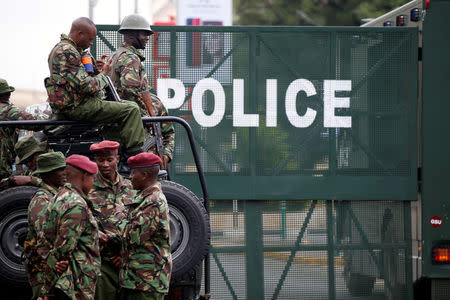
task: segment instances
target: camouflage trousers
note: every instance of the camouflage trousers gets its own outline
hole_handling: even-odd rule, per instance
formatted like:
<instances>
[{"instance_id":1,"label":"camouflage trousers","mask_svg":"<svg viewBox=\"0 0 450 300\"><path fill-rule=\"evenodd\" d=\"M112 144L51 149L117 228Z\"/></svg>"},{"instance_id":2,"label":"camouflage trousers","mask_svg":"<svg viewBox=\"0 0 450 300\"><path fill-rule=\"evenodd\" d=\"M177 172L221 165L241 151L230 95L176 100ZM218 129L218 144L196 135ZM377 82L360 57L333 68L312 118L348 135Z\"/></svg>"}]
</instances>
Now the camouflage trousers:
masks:
<instances>
[{"instance_id":1,"label":"camouflage trousers","mask_svg":"<svg viewBox=\"0 0 450 300\"><path fill-rule=\"evenodd\" d=\"M41 291L43 284L37 284L31 287L32 291L32 298L33 300L38 299L41 295Z\"/></svg>"},{"instance_id":2,"label":"camouflage trousers","mask_svg":"<svg viewBox=\"0 0 450 300\"><path fill-rule=\"evenodd\" d=\"M119 275L120 269L116 268L114 265L109 262L102 260L101 265L101 274L98 278L96 285L95 300L111 300L118 299L120 286L119 281Z\"/></svg>"},{"instance_id":3,"label":"camouflage trousers","mask_svg":"<svg viewBox=\"0 0 450 300\"><path fill-rule=\"evenodd\" d=\"M122 300L164 300L164 298L165 294L149 292L128 289L122 288L120 292L120 296L119 299Z\"/></svg>"},{"instance_id":4,"label":"camouflage trousers","mask_svg":"<svg viewBox=\"0 0 450 300\"><path fill-rule=\"evenodd\" d=\"M84 121L91 123L118 123L120 132L119 132L121 144L125 146L128 149L135 149L143 145L145 138L145 133L139 110L137 104L129 101L117 102L109 101L105 101L98 98L90 98L85 100L85 102L70 110L59 112L65 117L71 120Z\"/></svg>"}]
</instances>

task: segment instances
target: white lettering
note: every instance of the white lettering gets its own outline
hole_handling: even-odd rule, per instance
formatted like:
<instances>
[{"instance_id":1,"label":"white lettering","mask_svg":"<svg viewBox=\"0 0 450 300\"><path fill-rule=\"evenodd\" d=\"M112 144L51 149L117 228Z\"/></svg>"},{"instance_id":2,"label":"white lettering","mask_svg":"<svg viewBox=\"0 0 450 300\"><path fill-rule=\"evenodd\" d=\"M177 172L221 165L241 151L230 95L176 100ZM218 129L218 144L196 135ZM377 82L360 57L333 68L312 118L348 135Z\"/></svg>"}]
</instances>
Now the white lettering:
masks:
<instances>
[{"instance_id":1,"label":"white lettering","mask_svg":"<svg viewBox=\"0 0 450 300\"><path fill-rule=\"evenodd\" d=\"M195 119L201 126L206 127L213 127L220 123L224 115L225 111L225 93L220 83L216 80L212 78L204 78L198 82L195 86L193 90L192 97L192 109L193 115ZM203 108L203 95L207 90L211 90L214 95L214 109L211 115L205 115Z\"/></svg>"},{"instance_id":2,"label":"white lettering","mask_svg":"<svg viewBox=\"0 0 450 300\"><path fill-rule=\"evenodd\" d=\"M183 83L181 80L172 78L157 78L157 94L161 101L167 109L176 109L180 108L183 104L185 99L185 88ZM174 96L169 99L169 91L171 88L174 92Z\"/></svg>"},{"instance_id":3,"label":"white lettering","mask_svg":"<svg viewBox=\"0 0 450 300\"><path fill-rule=\"evenodd\" d=\"M266 126L269 127L276 127L277 125L277 80L275 79L267 79L266 82Z\"/></svg>"},{"instance_id":4,"label":"white lettering","mask_svg":"<svg viewBox=\"0 0 450 300\"><path fill-rule=\"evenodd\" d=\"M233 82L233 127L259 127L259 114L244 114L244 79L234 79Z\"/></svg>"},{"instance_id":5,"label":"white lettering","mask_svg":"<svg viewBox=\"0 0 450 300\"><path fill-rule=\"evenodd\" d=\"M286 114L290 122L293 126L301 128L305 128L309 126L313 123L317 113L315 110L308 108L304 116L299 116L297 112L296 103L297 95L300 91L304 91L308 97L315 95L316 91L314 86L309 80L303 79L297 79L290 84L286 92Z\"/></svg>"},{"instance_id":6,"label":"white lettering","mask_svg":"<svg viewBox=\"0 0 450 300\"><path fill-rule=\"evenodd\" d=\"M335 108L350 108L350 97L335 97L335 91L351 91L351 80L324 80L324 127L329 128L341 127L344 128L351 128L352 122L351 116L335 116Z\"/></svg>"}]
</instances>

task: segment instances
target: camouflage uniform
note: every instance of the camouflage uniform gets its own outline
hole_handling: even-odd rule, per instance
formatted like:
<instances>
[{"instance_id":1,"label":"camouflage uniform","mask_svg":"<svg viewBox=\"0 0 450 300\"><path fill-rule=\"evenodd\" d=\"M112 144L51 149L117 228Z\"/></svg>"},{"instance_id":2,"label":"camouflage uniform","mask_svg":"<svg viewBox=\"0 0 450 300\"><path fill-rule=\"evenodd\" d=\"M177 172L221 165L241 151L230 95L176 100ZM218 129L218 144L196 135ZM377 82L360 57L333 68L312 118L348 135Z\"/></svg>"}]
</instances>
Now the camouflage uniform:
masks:
<instances>
[{"instance_id":1,"label":"camouflage uniform","mask_svg":"<svg viewBox=\"0 0 450 300\"><path fill-rule=\"evenodd\" d=\"M160 183L156 182L155 184L140 192L127 209L128 213L128 222L122 225L125 247L124 266L120 273L120 282L125 294L130 290L138 291L146 293L163 295L168 293L172 263L169 239L169 211L166 199L161 189Z\"/></svg>"},{"instance_id":2,"label":"camouflage uniform","mask_svg":"<svg viewBox=\"0 0 450 300\"><path fill-rule=\"evenodd\" d=\"M111 261L111 257L115 255L121 255L122 245L121 235L117 228L118 222L126 218L125 213L119 213L120 208L124 209L123 205L131 203L131 199L135 197L135 192L132 188L131 184L128 179L124 179L120 174L116 173L116 181L113 183L98 173L95 179L93 188L88 196L93 206L94 212L100 227L103 232L108 235L108 243L100 247L101 253L101 277L98 279L95 299L104 300L114 299L118 293L120 287L119 282L119 273L120 269L115 267Z\"/></svg>"},{"instance_id":3,"label":"camouflage uniform","mask_svg":"<svg viewBox=\"0 0 450 300\"><path fill-rule=\"evenodd\" d=\"M29 282L33 290L33 297L37 297L44 282L44 271L46 263L46 259L51 246L49 240L53 240L55 233L48 231L44 233L43 229L47 221L53 202L53 197L57 194L58 190L49 185L43 183L41 188L35 193L29 204L28 211L28 231L24 247L25 269L26 267Z\"/></svg>"},{"instance_id":4,"label":"camouflage uniform","mask_svg":"<svg viewBox=\"0 0 450 300\"><path fill-rule=\"evenodd\" d=\"M63 291L70 299L94 299L95 287L97 279L100 273L100 253L99 248L98 225L91 211L91 207L87 198L83 193L78 191L68 182L60 189L55 198L48 221L43 231L57 232L55 238L52 242L53 247L49 252L45 274L45 284L43 288L43 293L48 296L53 288ZM69 260L69 265L66 271L62 275L57 274L55 266L57 262L63 260Z\"/></svg>"},{"instance_id":5,"label":"camouflage uniform","mask_svg":"<svg viewBox=\"0 0 450 300\"><path fill-rule=\"evenodd\" d=\"M66 35L62 33L60 42L55 46L50 54L48 59L50 72L50 77L45 79L45 84L49 98L50 105L53 112L59 114L68 119L85 121L94 123L113 122L118 122L120 127L120 138L127 149L134 149L142 146L145 138L145 134L139 112L136 106L133 102L125 101L121 103L108 101L104 101L104 93L103 89L107 86L107 79L102 73L92 76L87 73L81 61L83 50L77 46L75 42Z\"/></svg>"},{"instance_id":6,"label":"camouflage uniform","mask_svg":"<svg viewBox=\"0 0 450 300\"><path fill-rule=\"evenodd\" d=\"M134 47L125 43L112 55L113 65L110 76L116 88L118 93L121 98L136 102L140 108L142 116L149 116L147 109L140 93L144 91L150 91L151 89L144 67L142 63L145 59L143 55ZM164 154L168 156L171 160L173 156L175 132L172 122L162 122L161 127L164 149ZM159 98L155 95L151 94L153 110L156 116L168 116L168 112ZM151 152L156 153L156 147L151 147Z\"/></svg>"},{"instance_id":7,"label":"camouflage uniform","mask_svg":"<svg viewBox=\"0 0 450 300\"><path fill-rule=\"evenodd\" d=\"M12 171L11 167L14 161L16 154L14 147L16 143L18 138L18 134L15 128L0 127L0 140L2 141L0 145L0 178L5 178L11 175ZM0 121L25 120L34 120L34 117L30 114L20 110L13 105L8 102L0 102Z\"/></svg>"}]
</instances>

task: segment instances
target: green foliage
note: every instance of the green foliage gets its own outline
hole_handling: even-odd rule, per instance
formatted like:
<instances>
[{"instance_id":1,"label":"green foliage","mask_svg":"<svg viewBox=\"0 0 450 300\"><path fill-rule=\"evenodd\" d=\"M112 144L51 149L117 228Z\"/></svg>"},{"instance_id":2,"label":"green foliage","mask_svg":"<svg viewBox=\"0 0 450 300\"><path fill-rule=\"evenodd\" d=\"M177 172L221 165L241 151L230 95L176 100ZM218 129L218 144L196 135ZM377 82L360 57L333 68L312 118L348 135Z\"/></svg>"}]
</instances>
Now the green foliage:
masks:
<instances>
[{"instance_id":1,"label":"green foliage","mask_svg":"<svg viewBox=\"0 0 450 300\"><path fill-rule=\"evenodd\" d=\"M408 2L408 0L366 0L362 1L358 0L234 0L233 3L235 19L233 25L282 25L286 26L293 25L316 25L339 26L359 26L363 18L375 18L396 8Z\"/></svg>"}]
</instances>

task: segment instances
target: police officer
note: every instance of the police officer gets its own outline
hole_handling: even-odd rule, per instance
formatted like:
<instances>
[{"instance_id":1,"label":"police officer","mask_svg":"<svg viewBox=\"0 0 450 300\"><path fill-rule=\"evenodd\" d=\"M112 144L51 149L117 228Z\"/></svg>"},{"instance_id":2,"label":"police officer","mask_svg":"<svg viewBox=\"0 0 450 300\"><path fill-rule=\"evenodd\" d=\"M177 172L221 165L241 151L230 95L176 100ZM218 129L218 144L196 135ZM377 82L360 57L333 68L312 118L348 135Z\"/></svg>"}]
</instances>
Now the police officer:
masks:
<instances>
[{"instance_id":1,"label":"police officer","mask_svg":"<svg viewBox=\"0 0 450 300\"><path fill-rule=\"evenodd\" d=\"M122 245L122 238L116 226L122 220L126 218L124 211L124 204L131 204L131 200L135 196L135 192L132 188L130 181L122 177L118 172L118 164L120 159L118 152L120 144L114 141L105 140L98 143L94 143L90 147L94 162L97 164L99 171L96 175L93 188L88 196L93 205L94 213L101 229L108 237L108 242L100 245L101 257L101 275L98 280L95 295L95 299L100 300L112 300L117 298L120 287L119 282L119 272L122 265L122 259L121 255Z\"/></svg>"},{"instance_id":2,"label":"police officer","mask_svg":"<svg viewBox=\"0 0 450 300\"><path fill-rule=\"evenodd\" d=\"M162 162L159 157L151 153L141 153L128 159L128 164L131 169L130 179L134 188L138 190L138 194L127 208L128 214L127 222L122 226L125 244L124 265L120 273L121 295L121 300L157 299L162 300L168 292L172 263L169 238L170 234L169 217L169 211L167 201L157 180L157 176Z\"/></svg>"},{"instance_id":3,"label":"police officer","mask_svg":"<svg viewBox=\"0 0 450 300\"><path fill-rule=\"evenodd\" d=\"M14 148L18 158L18 164L24 164L27 168L26 172L22 172L22 175L15 175L1 181L0 184L1 188L7 188L15 186L25 185L29 184L35 186L40 187L42 183L42 179L38 177L31 174L36 168L36 162L38 155L48 152L48 146L47 142L41 142L34 137L32 134L21 139L15 144Z\"/></svg>"},{"instance_id":4,"label":"police officer","mask_svg":"<svg viewBox=\"0 0 450 300\"><path fill-rule=\"evenodd\" d=\"M14 148L18 138L17 130L14 128L0 127L0 179L9 177L12 173L12 169L11 167L14 162L16 155ZM19 109L10 103L10 94L15 91L15 87L9 86L6 80L0 78L0 121L23 120L33 120L34 118L32 115Z\"/></svg>"},{"instance_id":5,"label":"police officer","mask_svg":"<svg viewBox=\"0 0 450 300\"><path fill-rule=\"evenodd\" d=\"M124 41L122 44L112 56L113 64L110 76L116 87L118 93L121 98L134 101L140 106L142 116L167 116L168 114L166 109L159 98L150 92L151 88L142 62L146 59L139 51L145 49L147 43L153 32L145 18L137 14L125 16L118 31L123 35ZM161 126L163 153L157 153L163 160L163 168L166 163L170 162L173 156L175 132L172 122L162 122ZM158 148L152 145L151 152L156 153Z\"/></svg>"},{"instance_id":6,"label":"police officer","mask_svg":"<svg viewBox=\"0 0 450 300\"><path fill-rule=\"evenodd\" d=\"M36 163L37 167L33 174L41 176L43 183L31 200L28 209L28 231L24 246L24 256L25 260L24 264L27 272L29 282L32 288L33 296L33 300L40 296L41 289L44 282L44 271L46 262L46 258L51 247L51 242L54 238L55 232L46 232L45 235L43 229L48 220L48 218L53 202L53 198L57 193L59 188L66 183L66 175L65 170L66 164L64 155L60 152L51 152L40 155L37 159Z\"/></svg>"},{"instance_id":7,"label":"police officer","mask_svg":"<svg viewBox=\"0 0 450 300\"><path fill-rule=\"evenodd\" d=\"M56 194L48 220L42 231L56 232L56 236L52 242L53 248L48 252L45 274L45 282L42 291L43 295L56 299L94 299L96 282L100 272L99 232L97 223L92 213L87 196L93 185L94 177L98 170L97 165L86 156L74 154L66 158L66 165L67 182ZM68 259L69 263L67 270L59 275L57 271L57 263Z\"/></svg>"},{"instance_id":8,"label":"police officer","mask_svg":"<svg viewBox=\"0 0 450 300\"><path fill-rule=\"evenodd\" d=\"M108 84L105 74L109 72L112 62L104 63L102 59L98 61L100 70L98 74L88 72L81 58L86 54L85 49L91 46L96 36L97 31L94 23L89 18L81 17L73 22L69 35L61 34L61 41L51 50L48 60L50 76L44 80L51 108L54 113L70 120L77 120L95 123L119 123L120 138L124 145L129 156L140 152L144 142L145 134L138 107L133 102L125 101L121 103L103 100L104 96L103 90ZM89 66L89 57L83 57L85 64Z\"/></svg>"}]
</instances>

